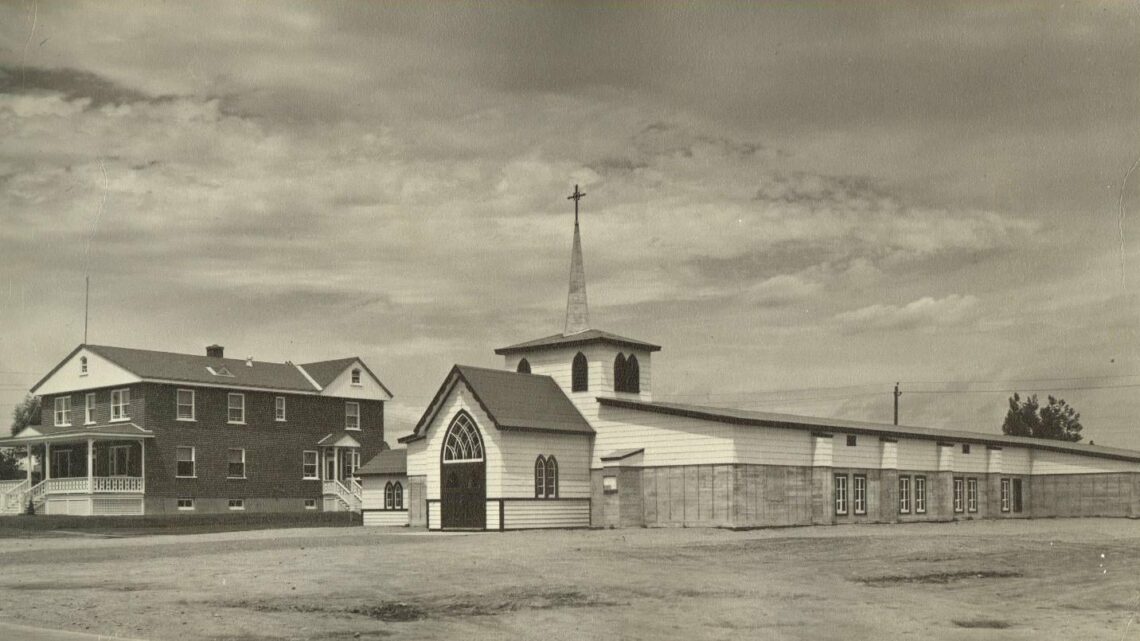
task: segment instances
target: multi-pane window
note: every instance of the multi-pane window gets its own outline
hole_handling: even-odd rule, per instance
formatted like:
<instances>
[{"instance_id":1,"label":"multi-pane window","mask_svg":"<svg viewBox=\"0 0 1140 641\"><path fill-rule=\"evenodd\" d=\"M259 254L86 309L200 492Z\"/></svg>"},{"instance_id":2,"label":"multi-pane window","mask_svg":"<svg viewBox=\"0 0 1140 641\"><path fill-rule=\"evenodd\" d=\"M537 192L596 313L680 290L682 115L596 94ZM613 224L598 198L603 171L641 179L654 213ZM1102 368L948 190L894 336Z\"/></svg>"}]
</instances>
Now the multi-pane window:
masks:
<instances>
[{"instance_id":1,"label":"multi-pane window","mask_svg":"<svg viewBox=\"0 0 1140 641\"><path fill-rule=\"evenodd\" d=\"M244 510L244 499L228 499L228 509L237 511Z\"/></svg>"},{"instance_id":2,"label":"multi-pane window","mask_svg":"<svg viewBox=\"0 0 1140 641\"><path fill-rule=\"evenodd\" d=\"M303 451L303 479L309 480L318 479L318 453L315 451Z\"/></svg>"},{"instance_id":3,"label":"multi-pane window","mask_svg":"<svg viewBox=\"0 0 1140 641\"><path fill-rule=\"evenodd\" d=\"M130 402L130 391L128 387L125 389L113 390L111 393L111 421L118 421L129 420Z\"/></svg>"},{"instance_id":4,"label":"multi-pane window","mask_svg":"<svg viewBox=\"0 0 1140 641\"><path fill-rule=\"evenodd\" d=\"M358 402L346 402L345 413L345 429L358 430L360 429L360 406Z\"/></svg>"},{"instance_id":5,"label":"multi-pane window","mask_svg":"<svg viewBox=\"0 0 1140 641\"><path fill-rule=\"evenodd\" d=\"M227 417L229 423L242 424L245 422L245 398L243 393L228 393L228 413Z\"/></svg>"},{"instance_id":6,"label":"multi-pane window","mask_svg":"<svg viewBox=\"0 0 1140 641\"><path fill-rule=\"evenodd\" d=\"M317 507L317 499L304 499L304 508L308 510L315 510Z\"/></svg>"},{"instance_id":7,"label":"multi-pane window","mask_svg":"<svg viewBox=\"0 0 1140 641\"><path fill-rule=\"evenodd\" d=\"M282 396L277 396L275 399L275 420L281 422L286 421L286 398Z\"/></svg>"},{"instance_id":8,"label":"multi-pane window","mask_svg":"<svg viewBox=\"0 0 1140 641\"><path fill-rule=\"evenodd\" d=\"M853 478L853 503L854 513L859 516L867 513L867 481L866 476L856 474Z\"/></svg>"},{"instance_id":9,"label":"multi-pane window","mask_svg":"<svg viewBox=\"0 0 1140 641\"><path fill-rule=\"evenodd\" d=\"M963 454L970 454L971 449L970 448L970 444L964 444L966 443L962 444L961 449Z\"/></svg>"},{"instance_id":10,"label":"multi-pane window","mask_svg":"<svg viewBox=\"0 0 1140 641\"><path fill-rule=\"evenodd\" d=\"M194 510L194 498L177 498L177 510Z\"/></svg>"},{"instance_id":11,"label":"multi-pane window","mask_svg":"<svg viewBox=\"0 0 1140 641\"><path fill-rule=\"evenodd\" d=\"M88 373L88 360L86 356L80 357L80 375L85 377Z\"/></svg>"},{"instance_id":12,"label":"multi-pane window","mask_svg":"<svg viewBox=\"0 0 1140 641\"><path fill-rule=\"evenodd\" d=\"M554 456L546 457L540 455L536 458L535 465L535 498L557 498L558 480L558 465Z\"/></svg>"},{"instance_id":13,"label":"multi-pane window","mask_svg":"<svg viewBox=\"0 0 1140 641\"><path fill-rule=\"evenodd\" d=\"M926 513L926 478L923 476L916 476L914 479L914 509L916 514L922 514Z\"/></svg>"},{"instance_id":14,"label":"multi-pane window","mask_svg":"<svg viewBox=\"0 0 1140 641\"><path fill-rule=\"evenodd\" d=\"M385 488L385 509L392 510L403 510L403 491L401 482L388 482Z\"/></svg>"},{"instance_id":15,"label":"multi-pane window","mask_svg":"<svg viewBox=\"0 0 1140 641\"><path fill-rule=\"evenodd\" d=\"M228 449L228 459L227 478L241 479L246 477L245 458L245 449Z\"/></svg>"},{"instance_id":16,"label":"multi-pane window","mask_svg":"<svg viewBox=\"0 0 1140 641\"><path fill-rule=\"evenodd\" d=\"M835 475L834 480L834 491L835 513L838 515L846 515L848 512L848 490L847 485L848 477L845 475Z\"/></svg>"},{"instance_id":17,"label":"multi-pane window","mask_svg":"<svg viewBox=\"0 0 1140 641\"><path fill-rule=\"evenodd\" d=\"M190 389L178 389L176 396L177 415L176 416L177 420L190 421L195 420L195 391Z\"/></svg>"},{"instance_id":18,"label":"multi-pane window","mask_svg":"<svg viewBox=\"0 0 1140 641\"><path fill-rule=\"evenodd\" d=\"M978 483L976 478L969 478L967 481L967 510L970 512L978 512Z\"/></svg>"},{"instance_id":19,"label":"multi-pane window","mask_svg":"<svg viewBox=\"0 0 1140 641\"><path fill-rule=\"evenodd\" d=\"M910 493L911 483L911 478L907 476L899 477L899 512L902 514L908 514L911 510L911 497Z\"/></svg>"},{"instance_id":20,"label":"multi-pane window","mask_svg":"<svg viewBox=\"0 0 1140 641\"><path fill-rule=\"evenodd\" d=\"M857 435L846 435L846 446L853 447L857 446Z\"/></svg>"},{"instance_id":21,"label":"multi-pane window","mask_svg":"<svg viewBox=\"0 0 1140 641\"><path fill-rule=\"evenodd\" d=\"M959 513L964 511L964 479L956 476L953 480L953 511Z\"/></svg>"},{"instance_id":22,"label":"multi-pane window","mask_svg":"<svg viewBox=\"0 0 1140 641\"><path fill-rule=\"evenodd\" d=\"M351 385L361 385L361 369L353 369L351 373Z\"/></svg>"},{"instance_id":23,"label":"multi-pane window","mask_svg":"<svg viewBox=\"0 0 1140 641\"><path fill-rule=\"evenodd\" d=\"M178 446L176 449L176 476L179 477L191 478L196 476L195 457L195 448L191 446Z\"/></svg>"},{"instance_id":24,"label":"multi-pane window","mask_svg":"<svg viewBox=\"0 0 1140 641\"><path fill-rule=\"evenodd\" d=\"M66 426L71 424L71 400L70 396L62 396L54 398L54 424L57 426Z\"/></svg>"},{"instance_id":25,"label":"multi-pane window","mask_svg":"<svg viewBox=\"0 0 1140 641\"><path fill-rule=\"evenodd\" d=\"M96 395L95 393L87 393L85 396L84 419L85 424L93 424L95 421L94 415L95 411Z\"/></svg>"},{"instance_id":26,"label":"multi-pane window","mask_svg":"<svg viewBox=\"0 0 1140 641\"><path fill-rule=\"evenodd\" d=\"M1000 496L1001 506L1000 508L1002 512L1010 512L1011 504L1010 479L1006 478L1000 479Z\"/></svg>"},{"instance_id":27,"label":"multi-pane window","mask_svg":"<svg viewBox=\"0 0 1140 641\"><path fill-rule=\"evenodd\" d=\"M131 447L127 445L121 445L110 447L110 476L128 476L130 473L130 459Z\"/></svg>"}]
</instances>

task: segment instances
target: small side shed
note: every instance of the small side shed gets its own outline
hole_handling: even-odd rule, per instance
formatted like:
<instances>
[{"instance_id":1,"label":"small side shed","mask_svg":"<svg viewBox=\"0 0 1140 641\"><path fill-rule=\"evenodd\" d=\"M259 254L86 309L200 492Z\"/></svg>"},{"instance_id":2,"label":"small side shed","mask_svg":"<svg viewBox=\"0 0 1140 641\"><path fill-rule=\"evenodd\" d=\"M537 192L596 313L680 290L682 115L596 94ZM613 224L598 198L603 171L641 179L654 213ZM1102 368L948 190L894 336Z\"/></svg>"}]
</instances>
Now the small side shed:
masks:
<instances>
[{"instance_id":1,"label":"small side shed","mask_svg":"<svg viewBox=\"0 0 1140 641\"><path fill-rule=\"evenodd\" d=\"M409 522L408 504L407 453L406 448L383 451L358 469L355 474L361 478L362 490L362 513L364 526L407 526Z\"/></svg>"}]
</instances>

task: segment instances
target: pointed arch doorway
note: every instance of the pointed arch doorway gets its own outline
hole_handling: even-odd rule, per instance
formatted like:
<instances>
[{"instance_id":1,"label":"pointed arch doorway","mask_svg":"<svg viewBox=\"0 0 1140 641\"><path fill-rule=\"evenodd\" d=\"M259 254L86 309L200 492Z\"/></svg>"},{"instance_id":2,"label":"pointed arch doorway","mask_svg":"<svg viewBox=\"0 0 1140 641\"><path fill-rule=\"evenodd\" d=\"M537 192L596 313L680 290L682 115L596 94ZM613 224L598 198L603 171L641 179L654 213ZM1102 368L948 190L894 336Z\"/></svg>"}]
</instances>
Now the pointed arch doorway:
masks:
<instances>
[{"instance_id":1,"label":"pointed arch doorway","mask_svg":"<svg viewBox=\"0 0 1140 641\"><path fill-rule=\"evenodd\" d=\"M486 522L485 458L482 438L474 421L466 412L460 411L451 422L443 442L440 467L441 527L445 529L484 529Z\"/></svg>"}]
</instances>

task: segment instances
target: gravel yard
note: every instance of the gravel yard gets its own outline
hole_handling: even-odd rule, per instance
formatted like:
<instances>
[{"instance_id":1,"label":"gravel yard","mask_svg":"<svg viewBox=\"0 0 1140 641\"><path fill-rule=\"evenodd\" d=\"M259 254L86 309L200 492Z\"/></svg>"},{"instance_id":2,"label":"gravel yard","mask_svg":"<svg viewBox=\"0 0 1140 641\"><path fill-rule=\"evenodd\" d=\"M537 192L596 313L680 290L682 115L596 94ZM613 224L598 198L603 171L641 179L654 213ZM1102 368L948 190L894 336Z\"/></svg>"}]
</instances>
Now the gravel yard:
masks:
<instances>
[{"instance_id":1,"label":"gravel yard","mask_svg":"<svg viewBox=\"0 0 1140 641\"><path fill-rule=\"evenodd\" d=\"M520 532L448 535L370 528L318 528L116 538L79 534L42 538L0 539L0 621L160 640L219 639L266 641L281 639L752 639L1140 639L1140 622L1131 621L1140 606L1140 522L1088 519L798 528L744 532L703 529Z\"/></svg>"}]
</instances>

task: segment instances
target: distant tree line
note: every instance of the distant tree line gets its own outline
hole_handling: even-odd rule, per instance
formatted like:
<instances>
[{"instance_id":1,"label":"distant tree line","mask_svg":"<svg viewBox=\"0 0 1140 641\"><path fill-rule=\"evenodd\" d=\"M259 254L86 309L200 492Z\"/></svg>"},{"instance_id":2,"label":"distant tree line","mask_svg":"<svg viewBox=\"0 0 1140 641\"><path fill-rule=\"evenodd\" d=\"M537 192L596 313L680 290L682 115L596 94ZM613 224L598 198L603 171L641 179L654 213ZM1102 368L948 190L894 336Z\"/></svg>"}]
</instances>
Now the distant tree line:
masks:
<instances>
[{"instance_id":1,"label":"distant tree line","mask_svg":"<svg viewBox=\"0 0 1140 641\"><path fill-rule=\"evenodd\" d=\"M1007 435L1075 442L1082 440L1080 414L1062 399L1048 396L1048 403L1041 407L1036 394L1023 399L1015 392L1009 400L1009 407L1002 426L1003 433Z\"/></svg>"}]
</instances>

